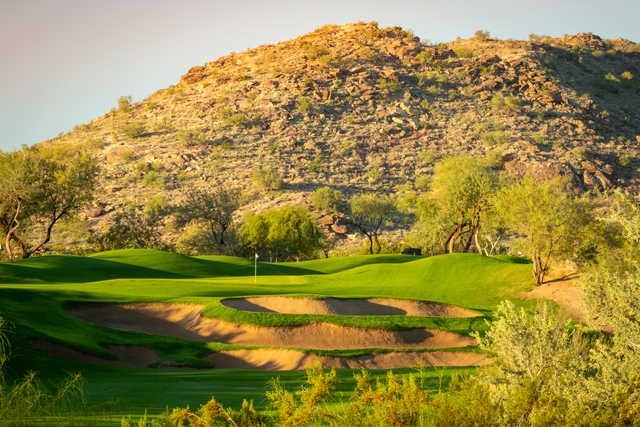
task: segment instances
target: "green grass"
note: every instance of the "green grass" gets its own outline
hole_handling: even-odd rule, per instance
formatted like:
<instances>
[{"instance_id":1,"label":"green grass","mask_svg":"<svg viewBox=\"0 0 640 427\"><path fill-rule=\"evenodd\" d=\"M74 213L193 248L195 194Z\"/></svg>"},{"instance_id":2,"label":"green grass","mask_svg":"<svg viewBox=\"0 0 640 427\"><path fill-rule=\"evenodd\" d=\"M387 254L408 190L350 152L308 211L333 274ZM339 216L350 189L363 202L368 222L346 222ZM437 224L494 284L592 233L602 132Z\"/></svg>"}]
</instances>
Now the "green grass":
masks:
<instances>
[{"instance_id":1,"label":"green grass","mask_svg":"<svg viewBox=\"0 0 640 427\"><path fill-rule=\"evenodd\" d=\"M0 314L13 324L14 356L9 367L13 377L32 369L39 371L45 379L55 379L70 371L81 371L87 381L87 395L90 403L107 414L141 412L145 407L155 411L167 405L197 405L214 395L224 403L237 405L243 397L254 398L259 407L268 378L278 375L293 385L303 380L303 372L280 373L205 369L196 370L132 369L87 365L54 359L29 347L30 340L42 339L59 343L77 350L104 357L115 357L104 348L108 344L141 344L154 348L162 358L202 367L201 357L210 351L235 347L217 343L204 343L107 329L76 319L64 310L65 305L74 302L192 302L206 305L205 315L222 318L234 322L267 325L295 325L319 321L358 327L399 328L426 327L453 331L465 334L485 329L485 321L499 302L531 288L530 267L520 259L507 257L483 257L473 254L457 254L425 258L390 255L334 258L294 263L259 263L259 277L253 279L253 260L219 256L191 257L151 250L127 250L100 253L88 257L66 256L46 256L8 264L0 262ZM350 316L294 315L235 311L219 303L222 298L257 295L290 295L320 297L392 297L442 302L477 310L482 315L477 318L430 318L407 316ZM361 355L366 350L353 349L326 354ZM342 376L348 389L351 374L345 371Z\"/></svg>"}]
</instances>

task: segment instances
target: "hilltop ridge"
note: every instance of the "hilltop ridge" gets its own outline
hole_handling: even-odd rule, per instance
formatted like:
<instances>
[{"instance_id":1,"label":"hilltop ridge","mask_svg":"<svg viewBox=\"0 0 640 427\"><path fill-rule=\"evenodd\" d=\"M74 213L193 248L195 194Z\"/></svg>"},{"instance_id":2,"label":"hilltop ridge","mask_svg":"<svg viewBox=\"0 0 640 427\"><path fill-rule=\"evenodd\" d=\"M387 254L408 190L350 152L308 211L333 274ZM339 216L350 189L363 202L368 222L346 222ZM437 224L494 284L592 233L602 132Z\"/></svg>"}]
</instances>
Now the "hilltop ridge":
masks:
<instances>
[{"instance_id":1,"label":"hilltop ridge","mask_svg":"<svg viewBox=\"0 0 640 427\"><path fill-rule=\"evenodd\" d=\"M253 189L252 173L259 165L267 165L282 172L286 186L282 191L259 193L245 209L257 210L292 202L306 202L308 193L319 186L329 185L347 191L394 191L400 186L416 186L417 178L430 175L434 163L445 156L463 153L491 156L512 175L534 174L538 177L567 176L577 189L598 191L617 186L640 190L638 150L640 138L640 45L624 39L604 40L588 32L559 38L532 36L529 41L497 40L487 35L433 45L400 28L381 28L375 23L356 23L339 26L331 24L295 39L234 53L188 70L175 85L160 90L144 100L110 112L46 143L81 144L94 150L104 165L95 206L86 213L94 225L103 222L123 206L165 194L169 200L180 200L185 188L205 181Z\"/></svg>"}]
</instances>

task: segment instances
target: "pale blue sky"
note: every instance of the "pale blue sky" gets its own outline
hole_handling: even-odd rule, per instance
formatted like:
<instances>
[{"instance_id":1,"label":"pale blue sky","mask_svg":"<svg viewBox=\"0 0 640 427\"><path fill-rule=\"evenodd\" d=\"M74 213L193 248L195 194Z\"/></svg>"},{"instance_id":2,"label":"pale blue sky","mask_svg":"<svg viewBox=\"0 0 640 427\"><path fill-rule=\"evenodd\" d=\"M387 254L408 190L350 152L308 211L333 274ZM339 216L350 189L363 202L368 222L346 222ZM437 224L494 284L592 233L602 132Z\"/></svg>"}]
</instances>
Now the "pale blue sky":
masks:
<instances>
[{"instance_id":1,"label":"pale blue sky","mask_svg":"<svg viewBox=\"0 0 640 427\"><path fill-rule=\"evenodd\" d=\"M136 101L142 99L157 89L173 84L192 66L207 62L227 53L295 37L328 23L339 24L356 21L377 21L383 26L398 25L414 31L418 36L434 41L446 41L459 36L468 37L477 29L484 28L499 38L525 38L531 33L554 35L590 31L607 38L621 37L640 41L640 0L593 0L465 1L395 0L391 1L359 0L271 0L208 0L110 0L0 0L0 149L7 150L46 139L102 114L112 108L120 95L132 95Z\"/></svg>"}]
</instances>

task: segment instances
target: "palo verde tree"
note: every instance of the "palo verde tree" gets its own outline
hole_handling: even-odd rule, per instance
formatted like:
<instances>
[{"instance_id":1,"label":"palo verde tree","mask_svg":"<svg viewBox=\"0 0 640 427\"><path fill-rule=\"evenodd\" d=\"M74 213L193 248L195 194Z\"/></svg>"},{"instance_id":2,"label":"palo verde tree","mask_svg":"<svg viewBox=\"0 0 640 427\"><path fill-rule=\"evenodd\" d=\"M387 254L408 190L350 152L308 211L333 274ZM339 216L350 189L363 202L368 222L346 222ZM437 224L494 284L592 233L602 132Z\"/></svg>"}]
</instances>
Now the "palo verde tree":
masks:
<instances>
[{"instance_id":1,"label":"palo verde tree","mask_svg":"<svg viewBox=\"0 0 640 427\"><path fill-rule=\"evenodd\" d=\"M559 178L539 183L527 178L506 187L496 194L495 201L496 211L510 230L520 236L517 240L522 251L531 258L533 264L532 273L537 285L543 284L553 259L566 259L572 256L576 248L580 246L586 234L584 232L592 219L591 209L587 202L571 195L566 189L565 183Z\"/></svg>"},{"instance_id":2,"label":"palo verde tree","mask_svg":"<svg viewBox=\"0 0 640 427\"><path fill-rule=\"evenodd\" d=\"M54 228L61 220L72 217L76 213L92 199L98 169L96 160L89 155L72 147L41 147L27 148L20 151L2 155L0 159L0 182L2 182L0 212L0 228L4 234L5 250L7 256L11 261L15 256L12 248L17 247L24 259L41 251L51 239Z\"/></svg>"},{"instance_id":3,"label":"palo verde tree","mask_svg":"<svg viewBox=\"0 0 640 427\"><path fill-rule=\"evenodd\" d=\"M452 253L458 249L467 252L473 243L479 253L485 253L479 239L479 234L483 221L490 210L491 197L498 187L498 175L488 160L467 155L446 158L436 164L434 174L428 191L421 202L422 207L420 212L427 216L433 216L425 223L435 225L435 229L443 230L446 236L444 246L445 252Z\"/></svg>"},{"instance_id":4,"label":"palo verde tree","mask_svg":"<svg viewBox=\"0 0 640 427\"><path fill-rule=\"evenodd\" d=\"M375 252L379 253L381 249L379 237L382 228L387 221L397 212L396 201L391 195L384 195L370 193L366 194L354 195L349 202L349 213L352 221L358 229L368 240L368 254L374 254L374 242L376 247Z\"/></svg>"},{"instance_id":5,"label":"palo verde tree","mask_svg":"<svg viewBox=\"0 0 640 427\"><path fill-rule=\"evenodd\" d=\"M258 253L268 252L274 259L299 259L313 256L322 247L322 234L307 208L300 206L286 206L266 211L260 214L253 214L246 218L239 231L245 246Z\"/></svg>"},{"instance_id":6,"label":"palo verde tree","mask_svg":"<svg viewBox=\"0 0 640 427\"><path fill-rule=\"evenodd\" d=\"M220 186L218 187L211 187L192 190L188 193L185 202L178 208L178 223L182 225L191 222L197 222L204 223L209 231L213 240L220 245L225 245L225 234L231 227L233 223L233 217L240 205L240 190Z\"/></svg>"}]
</instances>

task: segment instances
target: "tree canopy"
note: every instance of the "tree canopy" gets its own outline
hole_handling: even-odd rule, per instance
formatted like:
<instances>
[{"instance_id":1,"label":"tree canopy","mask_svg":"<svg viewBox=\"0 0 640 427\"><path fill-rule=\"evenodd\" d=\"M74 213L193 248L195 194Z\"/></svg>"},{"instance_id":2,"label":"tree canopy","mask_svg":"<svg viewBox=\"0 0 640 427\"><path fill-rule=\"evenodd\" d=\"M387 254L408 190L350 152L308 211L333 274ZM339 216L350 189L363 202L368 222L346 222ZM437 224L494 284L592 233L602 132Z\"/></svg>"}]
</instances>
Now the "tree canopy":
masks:
<instances>
[{"instance_id":1,"label":"tree canopy","mask_svg":"<svg viewBox=\"0 0 640 427\"><path fill-rule=\"evenodd\" d=\"M322 234L307 208L300 206L286 206L266 211L260 214L253 214L246 218L239 231L242 240L247 247L259 254L267 253L275 259L299 259L313 256L320 249L322 242Z\"/></svg>"},{"instance_id":2,"label":"tree canopy","mask_svg":"<svg viewBox=\"0 0 640 427\"><path fill-rule=\"evenodd\" d=\"M353 222L361 233L368 239L368 250L369 254L374 254L374 242L376 247L375 250L378 254L381 249L381 245L379 241L379 236L381 229L384 225L397 211L395 199L389 195L385 195L368 193L353 196L350 200L350 215Z\"/></svg>"},{"instance_id":3,"label":"tree canopy","mask_svg":"<svg viewBox=\"0 0 640 427\"><path fill-rule=\"evenodd\" d=\"M5 251L10 261L15 256L13 251L16 246L24 258L43 250L50 240L55 226L59 221L75 214L92 199L98 168L96 160L89 155L72 147L35 147L0 155L0 200L0 228L4 235Z\"/></svg>"}]
</instances>

